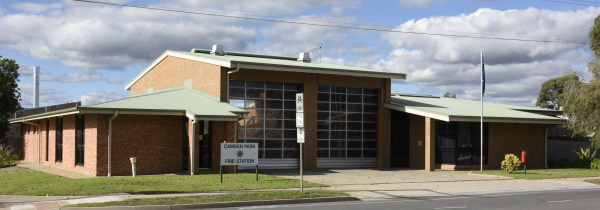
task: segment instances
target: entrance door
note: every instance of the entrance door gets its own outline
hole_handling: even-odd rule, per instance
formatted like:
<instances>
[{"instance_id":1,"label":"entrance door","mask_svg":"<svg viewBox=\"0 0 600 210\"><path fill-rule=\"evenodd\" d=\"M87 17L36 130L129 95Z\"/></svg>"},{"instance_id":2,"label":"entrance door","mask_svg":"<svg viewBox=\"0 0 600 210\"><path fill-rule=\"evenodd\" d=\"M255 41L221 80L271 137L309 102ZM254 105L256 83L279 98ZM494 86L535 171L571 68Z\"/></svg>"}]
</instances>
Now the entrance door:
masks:
<instances>
[{"instance_id":1,"label":"entrance door","mask_svg":"<svg viewBox=\"0 0 600 210\"><path fill-rule=\"evenodd\" d=\"M409 167L409 123L410 119L409 114L401 111L391 110L391 167Z\"/></svg>"},{"instance_id":2,"label":"entrance door","mask_svg":"<svg viewBox=\"0 0 600 210\"><path fill-rule=\"evenodd\" d=\"M211 167L211 157L212 139L211 124L213 124L209 121L204 121L200 122L200 150L199 161L200 165L199 167L203 169L210 169Z\"/></svg>"}]
</instances>

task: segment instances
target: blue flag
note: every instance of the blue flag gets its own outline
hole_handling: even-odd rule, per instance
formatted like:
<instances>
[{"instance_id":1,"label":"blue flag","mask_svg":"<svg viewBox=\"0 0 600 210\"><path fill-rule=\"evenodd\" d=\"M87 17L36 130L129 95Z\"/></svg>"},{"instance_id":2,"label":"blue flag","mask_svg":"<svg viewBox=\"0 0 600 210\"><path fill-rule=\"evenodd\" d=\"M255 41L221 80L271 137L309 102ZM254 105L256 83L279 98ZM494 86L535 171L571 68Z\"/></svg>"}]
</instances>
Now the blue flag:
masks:
<instances>
[{"instance_id":1,"label":"blue flag","mask_svg":"<svg viewBox=\"0 0 600 210\"><path fill-rule=\"evenodd\" d=\"M484 95L485 91L485 73L484 62L483 53L481 53L481 86L482 96Z\"/></svg>"}]
</instances>

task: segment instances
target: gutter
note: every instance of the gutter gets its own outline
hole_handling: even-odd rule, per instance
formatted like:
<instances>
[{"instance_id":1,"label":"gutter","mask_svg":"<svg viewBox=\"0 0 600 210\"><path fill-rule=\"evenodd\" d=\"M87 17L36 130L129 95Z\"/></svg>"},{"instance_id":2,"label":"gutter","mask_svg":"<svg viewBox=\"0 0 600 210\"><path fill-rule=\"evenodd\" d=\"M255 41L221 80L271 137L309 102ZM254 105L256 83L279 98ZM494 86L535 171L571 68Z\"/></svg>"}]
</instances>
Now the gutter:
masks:
<instances>
[{"instance_id":1,"label":"gutter","mask_svg":"<svg viewBox=\"0 0 600 210\"><path fill-rule=\"evenodd\" d=\"M112 122L118 115L118 110L115 110L113 115L110 118L108 122L108 171L107 176L110 177L111 177L111 172L112 166L111 168L112 156Z\"/></svg>"},{"instance_id":2,"label":"gutter","mask_svg":"<svg viewBox=\"0 0 600 210\"><path fill-rule=\"evenodd\" d=\"M49 118L67 115L75 114L79 114L79 108L81 107L72 107L74 108L70 108L51 112L44 113L33 115L23 117L14 119L9 119L10 124L11 123L15 123L29 121L41 119L45 118Z\"/></svg>"},{"instance_id":3,"label":"gutter","mask_svg":"<svg viewBox=\"0 0 600 210\"><path fill-rule=\"evenodd\" d=\"M33 125L38 127L38 164L41 164L41 125L36 123L28 122L23 119L22 122L23 123Z\"/></svg>"},{"instance_id":4,"label":"gutter","mask_svg":"<svg viewBox=\"0 0 600 210\"><path fill-rule=\"evenodd\" d=\"M241 64L238 62L236 65L236 69L234 70L228 71L227 74L227 95L226 102L229 103L230 93L230 74L232 74L238 72L240 69Z\"/></svg>"}]
</instances>

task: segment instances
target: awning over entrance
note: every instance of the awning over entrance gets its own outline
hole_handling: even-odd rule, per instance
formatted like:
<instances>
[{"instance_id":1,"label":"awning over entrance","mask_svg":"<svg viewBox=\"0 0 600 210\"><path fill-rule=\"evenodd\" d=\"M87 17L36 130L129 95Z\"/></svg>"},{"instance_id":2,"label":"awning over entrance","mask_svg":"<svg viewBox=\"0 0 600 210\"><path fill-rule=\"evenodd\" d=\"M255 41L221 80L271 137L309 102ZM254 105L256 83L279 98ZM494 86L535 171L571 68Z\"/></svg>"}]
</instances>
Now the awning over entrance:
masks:
<instances>
[{"instance_id":1,"label":"awning over entrance","mask_svg":"<svg viewBox=\"0 0 600 210\"><path fill-rule=\"evenodd\" d=\"M395 110L448 122L455 121L479 122L481 113L481 102L451 98L427 96L405 95L393 95L390 100L386 102L385 107ZM559 111L528 107L501 104L484 102L483 107L483 114L484 122L528 123L539 124L563 124L565 120L556 116L562 113Z\"/></svg>"}]
</instances>

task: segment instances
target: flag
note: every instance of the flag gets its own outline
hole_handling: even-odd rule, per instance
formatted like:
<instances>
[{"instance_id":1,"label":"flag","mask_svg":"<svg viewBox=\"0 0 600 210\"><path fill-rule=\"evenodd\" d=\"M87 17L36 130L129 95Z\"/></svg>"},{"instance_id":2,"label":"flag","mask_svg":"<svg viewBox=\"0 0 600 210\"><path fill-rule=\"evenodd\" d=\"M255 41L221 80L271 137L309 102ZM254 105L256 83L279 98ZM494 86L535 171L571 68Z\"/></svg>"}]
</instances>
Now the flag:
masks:
<instances>
[{"instance_id":1,"label":"flag","mask_svg":"<svg viewBox=\"0 0 600 210\"><path fill-rule=\"evenodd\" d=\"M482 96L482 98L485 92L485 74L484 61L483 54L481 51L481 89L482 93L481 91Z\"/></svg>"}]
</instances>

